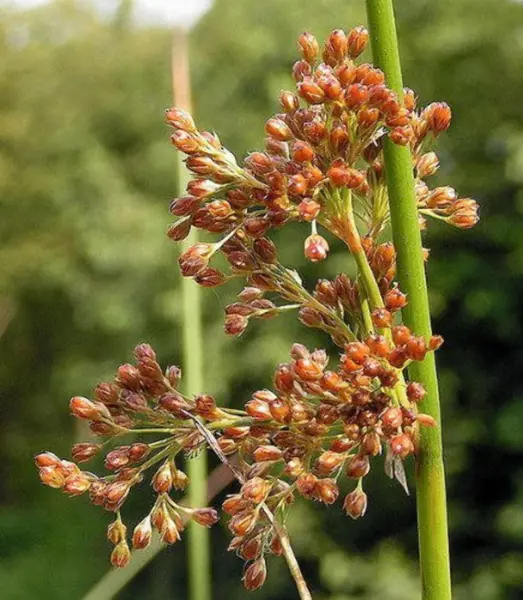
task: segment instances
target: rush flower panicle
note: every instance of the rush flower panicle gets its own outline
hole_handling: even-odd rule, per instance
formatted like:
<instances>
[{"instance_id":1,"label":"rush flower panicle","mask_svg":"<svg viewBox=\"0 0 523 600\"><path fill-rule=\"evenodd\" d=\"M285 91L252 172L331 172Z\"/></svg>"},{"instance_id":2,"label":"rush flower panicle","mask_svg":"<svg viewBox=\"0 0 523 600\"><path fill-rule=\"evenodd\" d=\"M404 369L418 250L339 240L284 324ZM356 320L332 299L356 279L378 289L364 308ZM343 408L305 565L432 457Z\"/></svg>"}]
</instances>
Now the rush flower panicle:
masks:
<instances>
[{"instance_id":1,"label":"rush flower panicle","mask_svg":"<svg viewBox=\"0 0 523 600\"><path fill-rule=\"evenodd\" d=\"M217 287L236 277L245 281L237 300L225 308L225 333L241 336L252 319L266 319L294 309L303 325L324 331L339 349L336 356L295 343L290 349L290 361L276 367L272 388L256 391L240 411L221 407L211 395L186 396L180 392L181 371L176 365L162 370L151 347L145 343L134 348L135 363L120 366L113 381L97 385L92 399L74 397L69 404L74 417L88 421L91 430L101 441L74 445L71 463L47 452L35 457L42 482L71 496L88 494L92 502L116 514L107 534L114 547L110 562L119 568L127 564L131 555L126 527L119 512L133 487L148 478L157 497L148 513L129 536L133 549L147 548L155 530L166 544L176 543L189 519L208 527L219 518L213 508L189 508L177 499L189 483L179 460L209 447L228 465L228 456L235 455L233 471L242 487L222 502L233 538L229 547L247 562L243 580L247 589L257 589L266 581L266 554L282 554L282 520L297 496L331 505L337 503L343 479L354 484L340 504L353 520L366 514L368 501L363 482L374 464L382 459L386 472L408 490L403 462L416 452L418 427L436 427L436 421L416 408L425 395L423 385L405 378L406 367L442 346L442 337L420 338L401 323L401 311L409 301L396 282L396 254L393 244L384 237L390 218L382 149L385 137L411 149L420 227L431 217L461 228L471 228L478 220L476 201L459 197L452 187L429 188L424 180L438 171L439 159L429 147L450 126L451 110L444 102L418 109L415 93L406 88L403 100L387 87L382 71L358 59L367 44L368 32L361 26L348 32L332 31L322 50L314 36L305 32L298 41L301 57L291 70L297 89L280 93L281 111L265 122L265 150L250 153L240 165L215 134L198 130L191 116L176 107L165 111L175 148L187 155L186 166L194 174L185 195L170 202L170 212L178 218L167 231L171 240L183 240L193 227L219 235L219 241L195 243L179 256L180 273L204 287ZM304 254L313 263L324 261L330 251L326 236L345 243L359 270L355 279L341 273L331 280L320 278L312 290L305 287L298 273L282 264L269 232L293 220L305 223ZM77 466L104 452L107 475L98 476ZM210 265L215 254L224 256L230 268L225 273Z\"/></svg>"}]
</instances>

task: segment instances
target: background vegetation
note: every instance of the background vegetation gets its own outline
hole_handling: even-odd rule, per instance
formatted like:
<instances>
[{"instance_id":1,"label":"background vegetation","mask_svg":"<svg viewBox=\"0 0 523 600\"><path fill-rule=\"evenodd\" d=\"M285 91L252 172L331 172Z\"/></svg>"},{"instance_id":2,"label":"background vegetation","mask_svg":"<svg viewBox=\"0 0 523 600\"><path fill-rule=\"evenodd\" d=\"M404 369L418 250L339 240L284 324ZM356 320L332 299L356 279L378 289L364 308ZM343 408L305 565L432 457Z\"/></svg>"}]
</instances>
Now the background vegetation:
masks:
<instances>
[{"instance_id":1,"label":"background vegetation","mask_svg":"<svg viewBox=\"0 0 523 600\"><path fill-rule=\"evenodd\" d=\"M174 157L161 116L170 99L170 31L159 28L138 28L131 23L127 1L109 23L67 1L26 13L3 10L0 25L0 427L0 577L5 600L78 600L107 569L106 516L82 500L73 501L40 486L30 457L49 446L63 455L80 434L67 414L67 399L75 393L85 393L127 359L134 344L148 339L165 363L180 360L179 327L180 288L175 249L163 234L170 217L166 209L174 187ZM404 0L397 5L406 82L419 93L421 103L445 99L454 110L454 125L439 147L443 166L439 178L482 202L482 223L466 234L434 226L425 240L433 255L428 268L435 328L447 341L439 356L443 390L444 428L449 485L451 538L456 599L515 600L523 595L523 380L522 376L523 213L523 5L504 0ZM364 23L363 2L338 0L239 2L218 0L192 36L194 88L199 123L217 130L228 147L241 154L260 145L264 119L277 109L277 92L287 86L298 34L308 28L323 37L330 29ZM296 548L319 600L416 599L418 595L414 501L379 473L374 473L367 517L356 524L332 508L299 504L290 523ZM292 316L252 326L239 342L221 334L222 305L234 294L234 288L206 292L205 338L207 390L225 402L241 403L255 387L267 385L275 363L284 359L294 338L322 347L326 339L297 325ZM160 555L119 598L185 598L184 542ZM216 598L241 599L240 561L226 551L228 532L218 526L213 532ZM305 231L298 227L285 242L285 259L312 278L325 268L332 274L351 267L339 247L324 267L305 266L300 253ZM282 561L272 561L269 582L257 598L286 600L296 597ZM130 510L150 500L146 491Z\"/></svg>"}]
</instances>

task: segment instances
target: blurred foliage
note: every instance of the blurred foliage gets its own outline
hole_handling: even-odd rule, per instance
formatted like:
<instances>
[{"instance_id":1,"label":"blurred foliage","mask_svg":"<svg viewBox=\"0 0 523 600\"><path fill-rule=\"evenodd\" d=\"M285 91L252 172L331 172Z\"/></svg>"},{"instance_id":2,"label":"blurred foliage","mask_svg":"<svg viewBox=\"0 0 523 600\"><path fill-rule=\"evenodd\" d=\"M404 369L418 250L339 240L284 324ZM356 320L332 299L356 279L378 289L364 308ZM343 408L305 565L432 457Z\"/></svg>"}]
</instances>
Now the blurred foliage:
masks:
<instances>
[{"instance_id":1,"label":"blurred foliage","mask_svg":"<svg viewBox=\"0 0 523 600\"><path fill-rule=\"evenodd\" d=\"M2 597L8 600L78 599L107 568L106 517L82 500L72 501L39 486L30 457L48 447L63 455L80 433L67 416L67 399L74 393L84 393L128 358L133 344L148 339L165 362L179 361L179 288L174 249L163 234L168 221L166 206L173 189L174 159L162 121L162 111L170 102L170 33L165 29L137 28L129 21L129 0L110 22L101 22L93 13L69 0L24 13L4 9L0 23L0 419L2 441L0 467L0 541ZM454 109L454 125L438 147L443 166L438 179L481 201L483 220L474 232L461 233L435 225L425 238L433 254L428 268L436 330L447 338L440 356L456 599L495 600L523 597L523 394L521 333L523 285L523 75L523 6L506 0L405 0L396 4L406 83L418 91L421 103L445 99ZM218 1L192 35L194 84L199 123L217 130L228 147L241 154L261 144L264 119L277 109L277 92L289 84L288 72L296 56L294 39L306 27L322 37L332 28L364 22L362 3L331 0ZM414 500L378 473L373 476L368 516L353 524L337 510L299 504L289 524L301 561L319 600L418 599ZM292 339L322 346L326 340L300 327L291 316L254 326L239 342L221 335L221 308L234 289L206 292L206 340L207 390L226 402L242 402L255 387L267 385L275 363L284 359ZM184 543L162 554L119 596L123 598L184 598ZM226 552L227 533L218 527L213 531L216 598L241 599L240 561ZM268 585L257 597L283 600L296 597L282 561L272 560ZM311 278L319 276L319 268L303 264L300 247L306 231L299 226L285 233L283 257ZM335 252L321 272L352 268L342 252Z\"/></svg>"}]
</instances>

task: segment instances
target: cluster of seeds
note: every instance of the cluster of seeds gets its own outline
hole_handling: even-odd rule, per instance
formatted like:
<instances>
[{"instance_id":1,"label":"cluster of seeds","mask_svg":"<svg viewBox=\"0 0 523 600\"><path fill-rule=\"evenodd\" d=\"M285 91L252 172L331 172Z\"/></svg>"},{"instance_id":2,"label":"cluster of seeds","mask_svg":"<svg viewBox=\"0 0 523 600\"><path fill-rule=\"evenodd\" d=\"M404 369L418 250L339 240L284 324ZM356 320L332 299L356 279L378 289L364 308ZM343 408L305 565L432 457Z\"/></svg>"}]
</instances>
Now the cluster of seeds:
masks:
<instances>
[{"instance_id":1,"label":"cluster of seeds","mask_svg":"<svg viewBox=\"0 0 523 600\"><path fill-rule=\"evenodd\" d=\"M241 410L221 408L210 395L186 396L179 391L180 369L175 366L162 370L151 347L143 343L135 349L135 364L121 365L113 382L99 384L92 400L75 396L70 404L73 415L89 422L91 431L103 441L75 445L72 450L73 463L46 452L35 457L42 482L73 496L88 492L93 503L117 514L107 533L114 547L111 559L115 566L125 566L131 555L120 510L130 491L154 468L151 484L157 496L151 511L133 530L132 547L146 548L155 529L165 543L176 543L189 518L207 527L217 520L217 512L209 508L190 508L172 498L173 491L184 491L189 479L179 467L179 457L210 448L229 467L242 488L222 503L234 538L229 546L246 562L244 585L257 590L266 580L266 554L286 554L285 512L298 496L332 505L338 500L341 478L355 483L341 504L349 517L360 518L368 507L363 483L373 458L383 455L386 473L407 488L403 461L415 453L419 426L436 427L435 419L417 410L426 393L420 383L405 380L406 367L442 346L442 337L420 338L401 323L401 312L408 300L395 281L396 257L393 245L382 238L390 217L383 165L383 140L410 147L421 228L427 215L466 229L477 222L477 204L447 187L429 188L423 179L437 172L438 157L426 147L450 126L451 112L445 103L434 103L418 111L413 91L405 89L402 99L386 86L383 73L368 63L356 63L367 43L368 33L360 26L347 33L336 29L327 39L322 54L315 38L305 32L298 41L302 57L292 68L297 92L283 91L280 98L282 111L266 121L265 151L250 153L241 166L213 133L199 131L188 114L174 107L165 113L175 147L187 155L186 165L194 175L185 195L172 201L169 211L179 218L167 231L171 240L183 240L193 227L220 235L219 241L194 243L179 256L180 272L205 287L216 287L237 276L246 281L236 301L225 308L225 332L242 335L252 318L266 319L288 310L297 310L300 323L326 332L340 351L330 368L327 352L293 344L290 361L276 368L273 388L256 391ZM291 221L304 221L311 230L304 243L304 254L312 263L326 259L330 247L318 226L344 242L355 260L358 275L352 280L343 272L331 280L319 279L311 292L305 287L298 273L280 263L276 246L268 237L270 230ZM76 466L103 452L108 475L101 477ZM219 253L227 260L228 274L210 265L213 256ZM131 433L134 441L118 446L120 439Z\"/></svg>"}]
</instances>

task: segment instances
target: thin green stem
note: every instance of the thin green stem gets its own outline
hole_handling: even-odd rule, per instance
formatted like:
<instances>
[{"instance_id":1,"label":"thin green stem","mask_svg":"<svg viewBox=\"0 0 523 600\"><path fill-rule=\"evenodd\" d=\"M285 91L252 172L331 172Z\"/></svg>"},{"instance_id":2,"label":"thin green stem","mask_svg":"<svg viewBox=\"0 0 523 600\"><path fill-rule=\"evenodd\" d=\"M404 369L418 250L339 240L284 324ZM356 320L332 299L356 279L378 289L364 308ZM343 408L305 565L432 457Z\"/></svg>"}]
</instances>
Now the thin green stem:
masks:
<instances>
[{"instance_id":1,"label":"thin green stem","mask_svg":"<svg viewBox=\"0 0 523 600\"><path fill-rule=\"evenodd\" d=\"M422 254L422 244L417 215L411 154L408 148L395 145L387 139L385 143L385 165L394 243L397 250L398 276L401 287L408 294L409 302L403 314L404 322L415 333L428 339L431 334L431 327L427 286ZM451 600L451 590L445 481L442 452L441 428L421 428L416 468L418 525L423 600ZM374 58L378 66L384 71L388 85L402 98L403 84L392 0L366 0L367 11ZM409 368L410 376L424 385L427 391L427 396L420 406L420 410L433 416L441 424L438 384L434 354L430 352L423 362L414 362Z\"/></svg>"},{"instance_id":2,"label":"thin green stem","mask_svg":"<svg viewBox=\"0 0 523 600\"><path fill-rule=\"evenodd\" d=\"M183 346L184 350L183 361L185 388L187 394L197 394L203 391L203 376L202 315L200 289L192 279L182 278ZM189 595L190 600L211 600L212 594L210 546L209 530L191 521L188 528L188 543ZM180 108L191 111L191 91L189 69L189 57L188 34L183 30L175 30L173 37L172 60L174 103ZM188 473L190 480L188 492L190 505L194 507L203 507L206 503L207 457L206 452L201 452L198 457L188 460ZM177 157L178 190L180 197L184 192L189 179L189 174L178 152ZM194 227L183 245L182 252L198 240Z\"/></svg>"}]
</instances>

